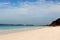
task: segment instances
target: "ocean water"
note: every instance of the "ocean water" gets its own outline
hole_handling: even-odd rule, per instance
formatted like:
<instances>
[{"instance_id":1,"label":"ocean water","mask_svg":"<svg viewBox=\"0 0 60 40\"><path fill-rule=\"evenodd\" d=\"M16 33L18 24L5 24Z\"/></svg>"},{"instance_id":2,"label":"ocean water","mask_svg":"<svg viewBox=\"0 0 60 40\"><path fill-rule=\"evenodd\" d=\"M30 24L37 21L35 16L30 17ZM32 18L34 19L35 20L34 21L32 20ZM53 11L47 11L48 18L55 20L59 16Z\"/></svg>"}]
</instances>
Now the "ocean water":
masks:
<instances>
[{"instance_id":1,"label":"ocean water","mask_svg":"<svg viewBox=\"0 0 60 40\"><path fill-rule=\"evenodd\" d=\"M47 26L0 26L0 34L5 34L14 32L23 31L31 29L42 28Z\"/></svg>"}]
</instances>

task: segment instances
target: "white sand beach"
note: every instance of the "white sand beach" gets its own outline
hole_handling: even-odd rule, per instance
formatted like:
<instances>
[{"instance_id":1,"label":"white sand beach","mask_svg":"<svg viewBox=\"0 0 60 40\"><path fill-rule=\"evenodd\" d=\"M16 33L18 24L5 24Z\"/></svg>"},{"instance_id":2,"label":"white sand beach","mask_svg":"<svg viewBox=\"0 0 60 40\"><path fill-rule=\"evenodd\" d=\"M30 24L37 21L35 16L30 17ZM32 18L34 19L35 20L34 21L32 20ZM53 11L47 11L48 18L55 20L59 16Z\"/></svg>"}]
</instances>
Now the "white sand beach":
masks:
<instances>
[{"instance_id":1,"label":"white sand beach","mask_svg":"<svg viewBox=\"0 0 60 40\"><path fill-rule=\"evenodd\" d=\"M0 35L0 40L60 40L60 27L45 27L47 28L37 29L36 29L25 31L13 33L6 34Z\"/></svg>"}]
</instances>

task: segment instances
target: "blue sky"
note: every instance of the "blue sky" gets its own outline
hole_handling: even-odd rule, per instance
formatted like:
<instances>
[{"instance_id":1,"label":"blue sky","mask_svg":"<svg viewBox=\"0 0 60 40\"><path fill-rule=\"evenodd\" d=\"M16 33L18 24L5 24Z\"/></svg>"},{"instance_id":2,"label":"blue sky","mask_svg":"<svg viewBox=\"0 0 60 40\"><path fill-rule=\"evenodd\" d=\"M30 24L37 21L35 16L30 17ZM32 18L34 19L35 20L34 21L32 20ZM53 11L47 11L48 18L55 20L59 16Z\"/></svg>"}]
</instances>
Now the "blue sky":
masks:
<instances>
[{"instance_id":1,"label":"blue sky","mask_svg":"<svg viewBox=\"0 0 60 40\"><path fill-rule=\"evenodd\" d=\"M8 24L6 23L11 24L34 24L39 25L40 24L41 25L48 24L52 21L60 17L60 0L0 0L0 23L1 23L5 24L3 23Z\"/></svg>"}]
</instances>

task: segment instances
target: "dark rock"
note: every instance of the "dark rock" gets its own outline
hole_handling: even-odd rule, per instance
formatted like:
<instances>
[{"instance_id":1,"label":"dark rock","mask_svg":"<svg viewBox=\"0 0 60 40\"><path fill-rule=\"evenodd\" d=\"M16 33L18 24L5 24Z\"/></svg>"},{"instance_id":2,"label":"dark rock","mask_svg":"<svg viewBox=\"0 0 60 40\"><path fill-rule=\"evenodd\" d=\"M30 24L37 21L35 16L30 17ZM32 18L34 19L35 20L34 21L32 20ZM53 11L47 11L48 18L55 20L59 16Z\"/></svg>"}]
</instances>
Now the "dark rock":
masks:
<instances>
[{"instance_id":1,"label":"dark rock","mask_svg":"<svg viewBox=\"0 0 60 40\"><path fill-rule=\"evenodd\" d=\"M56 19L58 20L53 21L50 25L51 26L60 26L60 18Z\"/></svg>"}]
</instances>

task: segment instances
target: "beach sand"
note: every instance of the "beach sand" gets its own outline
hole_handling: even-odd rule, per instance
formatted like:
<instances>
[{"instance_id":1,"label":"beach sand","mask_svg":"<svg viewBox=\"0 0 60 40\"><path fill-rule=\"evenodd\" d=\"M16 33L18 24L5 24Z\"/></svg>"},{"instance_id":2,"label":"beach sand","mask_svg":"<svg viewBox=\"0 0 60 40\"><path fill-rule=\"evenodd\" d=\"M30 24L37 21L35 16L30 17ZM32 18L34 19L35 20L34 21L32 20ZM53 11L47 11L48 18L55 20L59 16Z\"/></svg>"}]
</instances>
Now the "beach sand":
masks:
<instances>
[{"instance_id":1,"label":"beach sand","mask_svg":"<svg viewBox=\"0 0 60 40\"><path fill-rule=\"evenodd\" d=\"M36 29L30 30L18 32L5 34L0 35L0 40L60 40L60 27L44 27L46 28L38 29L40 28Z\"/></svg>"}]
</instances>

